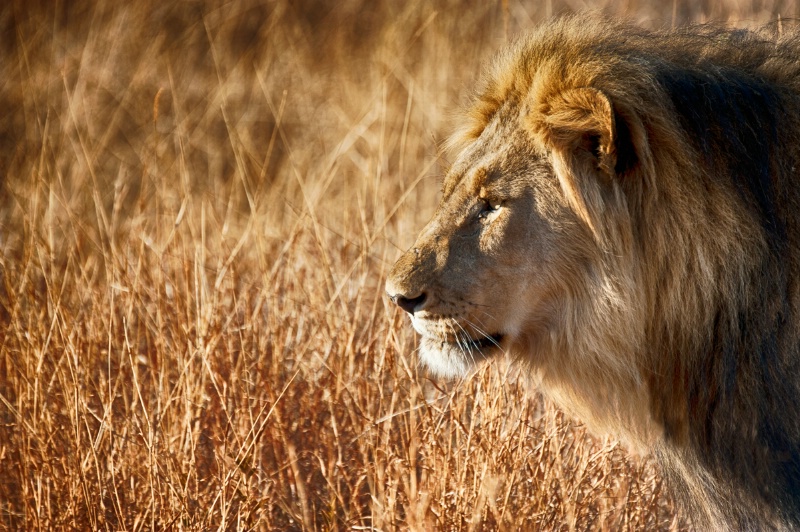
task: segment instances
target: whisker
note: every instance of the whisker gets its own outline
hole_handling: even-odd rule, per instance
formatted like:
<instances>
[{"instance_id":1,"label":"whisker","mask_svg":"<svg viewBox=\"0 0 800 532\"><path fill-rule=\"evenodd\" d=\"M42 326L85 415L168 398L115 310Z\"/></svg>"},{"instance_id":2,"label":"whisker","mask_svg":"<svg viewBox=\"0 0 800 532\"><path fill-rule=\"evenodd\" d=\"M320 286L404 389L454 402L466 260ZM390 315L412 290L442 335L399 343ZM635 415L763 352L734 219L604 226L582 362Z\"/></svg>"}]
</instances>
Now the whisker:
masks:
<instances>
[{"instance_id":1,"label":"whisker","mask_svg":"<svg viewBox=\"0 0 800 532\"><path fill-rule=\"evenodd\" d=\"M473 348L477 349L480 354L480 350L475 344L471 337L459 322L455 322L463 333L466 341L469 348L469 355L472 362L474 363L476 362L475 357L473 352Z\"/></svg>"},{"instance_id":2,"label":"whisker","mask_svg":"<svg viewBox=\"0 0 800 532\"><path fill-rule=\"evenodd\" d=\"M477 309L484 315L493 320L495 320L495 318L493 315L486 311L481 309Z\"/></svg>"},{"instance_id":3,"label":"whisker","mask_svg":"<svg viewBox=\"0 0 800 532\"><path fill-rule=\"evenodd\" d=\"M472 353L472 348L468 336L464 330L464 335L462 338L461 332L463 329L458 322L453 322L458 326L460 330L459 332L452 326L452 322L448 324L455 337L458 344L462 352L462 354L467 355L474 361L474 357Z\"/></svg>"},{"instance_id":4,"label":"whisker","mask_svg":"<svg viewBox=\"0 0 800 532\"><path fill-rule=\"evenodd\" d=\"M468 319L464 318L464 321L478 333L488 340L498 348L502 350L502 348L492 335L486 332Z\"/></svg>"}]
</instances>

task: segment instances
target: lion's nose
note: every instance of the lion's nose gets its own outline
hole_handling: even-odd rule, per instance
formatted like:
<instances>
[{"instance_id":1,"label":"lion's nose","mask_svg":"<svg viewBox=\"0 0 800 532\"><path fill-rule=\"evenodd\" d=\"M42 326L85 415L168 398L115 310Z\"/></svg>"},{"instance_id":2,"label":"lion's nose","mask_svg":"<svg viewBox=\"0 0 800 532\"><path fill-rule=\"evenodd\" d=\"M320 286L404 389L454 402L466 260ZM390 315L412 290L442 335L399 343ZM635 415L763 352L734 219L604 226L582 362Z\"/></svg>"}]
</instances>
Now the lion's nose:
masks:
<instances>
[{"instance_id":1,"label":"lion's nose","mask_svg":"<svg viewBox=\"0 0 800 532\"><path fill-rule=\"evenodd\" d=\"M415 297L407 297L401 294L390 295L390 299L403 309L403 310L412 315L417 311L422 310L427 298L427 296L424 292Z\"/></svg>"}]
</instances>

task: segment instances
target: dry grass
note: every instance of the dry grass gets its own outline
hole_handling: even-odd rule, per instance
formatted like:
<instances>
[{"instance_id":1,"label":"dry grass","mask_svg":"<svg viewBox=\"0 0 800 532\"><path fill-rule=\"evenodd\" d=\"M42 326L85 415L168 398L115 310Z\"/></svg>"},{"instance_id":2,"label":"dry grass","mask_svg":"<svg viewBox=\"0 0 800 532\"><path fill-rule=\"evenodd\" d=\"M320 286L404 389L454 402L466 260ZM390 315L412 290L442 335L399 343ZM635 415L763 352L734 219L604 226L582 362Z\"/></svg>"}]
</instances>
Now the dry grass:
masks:
<instances>
[{"instance_id":1,"label":"dry grass","mask_svg":"<svg viewBox=\"0 0 800 532\"><path fill-rule=\"evenodd\" d=\"M651 463L629 458L613 441L594 439L525 387L524 378L502 361L487 365L460 384L428 379L414 357L415 339L402 315L381 294L386 270L432 212L445 163L437 152L452 113L488 54L521 28L582 2L495 3L279 0L215 2L17 2L0 6L0 425L0 526L5 528L136 529L683 529ZM711 18L757 22L797 13L797 3L658 2L608 4L609 12L628 13L651 25Z\"/></svg>"}]
</instances>

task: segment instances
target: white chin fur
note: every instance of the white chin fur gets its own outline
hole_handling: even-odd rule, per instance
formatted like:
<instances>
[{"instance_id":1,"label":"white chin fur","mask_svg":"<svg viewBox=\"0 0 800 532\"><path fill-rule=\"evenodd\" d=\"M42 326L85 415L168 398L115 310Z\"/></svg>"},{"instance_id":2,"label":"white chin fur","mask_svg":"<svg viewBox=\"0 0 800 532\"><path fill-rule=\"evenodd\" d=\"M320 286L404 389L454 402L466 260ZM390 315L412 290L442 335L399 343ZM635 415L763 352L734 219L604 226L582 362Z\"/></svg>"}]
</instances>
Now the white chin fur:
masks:
<instances>
[{"instance_id":1,"label":"white chin fur","mask_svg":"<svg viewBox=\"0 0 800 532\"><path fill-rule=\"evenodd\" d=\"M469 355L464 353L458 348L447 343L443 344L441 341L423 337L421 343L419 354L420 359L431 372L438 376L448 378L459 377L467 374L470 368L482 357L478 354L476 360L472 360Z\"/></svg>"}]
</instances>

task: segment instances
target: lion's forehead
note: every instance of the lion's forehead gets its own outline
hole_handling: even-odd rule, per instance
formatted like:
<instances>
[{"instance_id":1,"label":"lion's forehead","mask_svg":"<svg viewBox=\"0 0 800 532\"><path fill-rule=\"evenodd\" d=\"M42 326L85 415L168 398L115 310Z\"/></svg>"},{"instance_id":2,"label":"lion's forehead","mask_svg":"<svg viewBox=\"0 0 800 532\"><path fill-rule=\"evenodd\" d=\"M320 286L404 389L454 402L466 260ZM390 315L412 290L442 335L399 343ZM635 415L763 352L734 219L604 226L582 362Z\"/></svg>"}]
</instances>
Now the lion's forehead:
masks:
<instances>
[{"instance_id":1,"label":"lion's forehead","mask_svg":"<svg viewBox=\"0 0 800 532\"><path fill-rule=\"evenodd\" d=\"M481 192L513 186L517 190L533 170L537 170L541 174L543 169L547 169L547 162L542 151L533 143L530 135L522 128L520 123L499 117L495 120L503 123L503 127L486 128L480 137L468 145L458 157L445 178L443 186L443 199L446 200L457 191L463 196L471 198L485 197Z\"/></svg>"}]
</instances>

